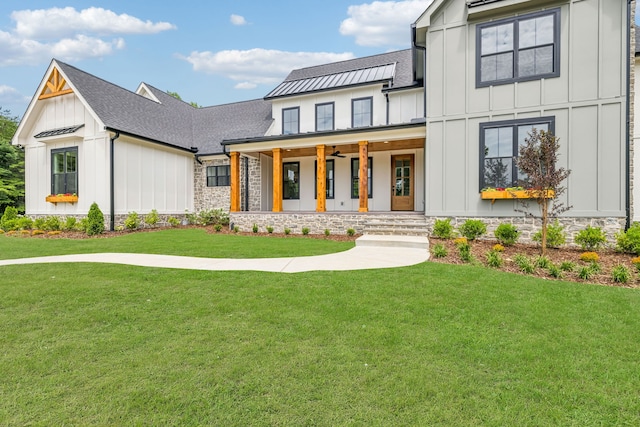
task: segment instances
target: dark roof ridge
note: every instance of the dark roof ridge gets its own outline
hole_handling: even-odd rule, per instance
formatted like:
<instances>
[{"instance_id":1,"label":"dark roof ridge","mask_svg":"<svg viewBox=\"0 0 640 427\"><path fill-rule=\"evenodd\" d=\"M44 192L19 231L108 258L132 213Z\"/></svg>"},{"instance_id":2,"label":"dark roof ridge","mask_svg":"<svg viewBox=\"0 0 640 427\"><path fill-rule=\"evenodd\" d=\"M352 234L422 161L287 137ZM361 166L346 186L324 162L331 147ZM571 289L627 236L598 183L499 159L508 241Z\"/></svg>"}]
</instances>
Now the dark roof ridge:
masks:
<instances>
[{"instance_id":1,"label":"dark roof ridge","mask_svg":"<svg viewBox=\"0 0 640 427\"><path fill-rule=\"evenodd\" d=\"M391 65L397 65L398 61L392 61L387 63L373 66L368 66L351 69L350 71L354 72L367 69L386 66ZM339 74L339 72L328 72L330 73L314 75L314 77L317 78ZM303 80L308 80L308 77L303 77L301 78L287 79L286 82L293 82ZM356 59L362 59L361 57ZM307 68L313 68L312 66ZM327 65L326 63L322 65ZM328 64L330 65L334 63Z\"/></svg>"}]
</instances>

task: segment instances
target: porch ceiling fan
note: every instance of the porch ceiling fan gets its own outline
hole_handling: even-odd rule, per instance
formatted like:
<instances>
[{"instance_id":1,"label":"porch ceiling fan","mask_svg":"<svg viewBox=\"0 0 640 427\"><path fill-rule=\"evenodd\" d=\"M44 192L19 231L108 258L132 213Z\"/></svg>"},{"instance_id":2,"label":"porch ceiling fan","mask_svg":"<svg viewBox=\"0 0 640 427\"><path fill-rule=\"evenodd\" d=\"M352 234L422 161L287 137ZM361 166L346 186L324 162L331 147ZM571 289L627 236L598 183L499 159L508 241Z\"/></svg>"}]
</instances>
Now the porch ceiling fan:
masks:
<instances>
[{"instance_id":1,"label":"porch ceiling fan","mask_svg":"<svg viewBox=\"0 0 640 427\"><path fill-rule=\"evenodd\" d=\"M336 146L333 146L333 152L329 154L329 156L343 158L347 156L340 154L340 150L336 151Z\"/></svg>"}]
</instances>

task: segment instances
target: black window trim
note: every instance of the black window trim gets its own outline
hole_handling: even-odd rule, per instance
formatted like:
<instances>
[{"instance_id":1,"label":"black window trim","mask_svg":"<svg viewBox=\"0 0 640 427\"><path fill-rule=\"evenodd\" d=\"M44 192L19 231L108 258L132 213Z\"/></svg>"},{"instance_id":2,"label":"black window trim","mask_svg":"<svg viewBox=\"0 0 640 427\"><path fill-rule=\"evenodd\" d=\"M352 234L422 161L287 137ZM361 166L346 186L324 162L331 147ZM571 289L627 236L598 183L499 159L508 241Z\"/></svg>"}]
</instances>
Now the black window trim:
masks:
<instances>
[{"instance_id":1,"label":"black window trim","mask_svg":"<svg viewBox=\"0 0 640 427\"><path fill-rule=\"evenodd\" d=\"M350 191L351 195L351 199L359 199L359 194L357 195L354 194L354 189L353 182L355 178L359 179L356 173L354 176L354 160L357 160L359 165L359 157L352 157L350 160L351 167L350 184L351 188ZM374 172L373 167L373 157L368 155L368 167L371 171L371 178L368 182L368 189L371 189L368 193L368 199L373 199L373 176Z\"/></svg>"},{"instance_id":2,"label":"black window trim","mask_svg":"<svg viewBox=\"0 0 640 427\"><path fill-rule=\"evenodd\" d=\"M323 106L331 105L332 107L332 118L331 129L325 129L321 131L327 131L334 130L335 128L335 102L325 102L323 103L319 103L315 104L315 131L319 133L318 126L318 107Z\"/></svg>"},{"instance_id":3,"label":"black window trim","mask_svg":"<svg viewBox=\"0 0 640 427\"><path fill-rule=\"evenodd\" d=\"M493 21L476 25L476 88L486 87L521 82L539 80L546 78L560 77L560 8L554 8ZM517 77L519 55L518 54L518 46L519 38L518 23L521 21L548 15L554 16L554 39L553 44L554 48L553 67L554 72L523 77ZM481 79L481 61L482 57L481 46L481 29L502 25L507 23L514 23L513 46L513 73L514 77L508 79L504 79L482 82Z\"/></svg>"},{"instance_id":4,"label":"black window trim","mask_svg":"<svg viewBox=\"0 0 640 427\"><path fill-rule=\"evenodd\" d=\"M295 161L293 162L283 162L282 165L282 196L283 200L300 200L300 178L301 172L300 167L300 163L299 161ZM297 197L285 197L285 188L286 182L284 178L284 174L285 168L288 165L297 165L298 175L298 188Z\"/></svg>"},{"instance_id":5,"label":"black window trim","mask_svg":"<svg viewBox=\"0 0 640 427\"><path fill-rule=\"evenodd\" d=\"M333 196L329 197L326 193L327 193L330 187L326 186L325 193L325 199L330 200L335 199L335 159L325 159L326 164L332 163L332 168L334 175L333 179L331 179L331 183L332 191ZM314 175L314 199L317 199L317 160L315 160L314 163L315 172ZM324 178L328 181L328 175ZM328 169L325 165L326 172Z\"/></svg>"},{"instance_id":6,"label":"black window trim","mask_svg":"<svg viewBox=\"0 0 640 427\"><path fill-rule=\"evenodd\" d=\"M72 192L78 195L79 193L79 172L78 170L79 166L78 149L78 145L73 147L67 147L56 149L52 149L50 154L51 156L51 169L50 173L51 183L51 192L50 194L54 195L60 193L64 194L67 193L66 188L66 176L65 179L65 192L56 192L54 186L55 186L54 173L54 155L61 152L63 153L72 152L76 152L76 170L75 174L76 180L76 191ZM65 170L64 175L67 176L66 167L66 154L65 156Z\"/></svg>"},{"instance_id":7,"label":"black window trim","mask_svg":"<svg viewBox=\"0 0 640 427\"><path fill-rule=\"evenodd\" d=\"M295 134L299 134L300 132L300 106L296 107L282 108L282 134L284 135ZM293 111L291 110L297 110L298 115L297 126L296 132L292 133L285 133L285 112L289 111Z\"/></svg>"},{"instance_id":8,"label":"black window trim","mask_svg":"<svg viewBox=\"0 0 640 427\"><path fill-rule=\"evenodd\" d=\"M221 187L230 186L230 165L211 165L206 167L206 187ZM217 172L224 167L226 170L224 175L221 175ZM226 178L226 183L220 184L220 178ZM210 175L209 172L211 170L215 170L216 173L214 175ZM214 182L210 184L210 178L212 178Z\"/></svg>"},{"instance_id":9,"label":"black window trim","mask_svg":"<svg viewBox=\"0 0 640 427\"><path fill-rule=\"evenodd\" d=\"M373 96L369 96L367 97L353 98L351 101L351 126L352 128L356 128L354 124L354 103L358 101L370 100L370 118L368 127L373 125ZM365 126L359 126L358 128L367 127Z\"/></svg>"},{"instance_id":10,"label":"black window trim","mask_svg":"<svg viewBox=\"0 0 640 427\"><path fill-rule=\"evenodd\" d=\"M512 155L513 160L518 156L519 150L517 132L519 126L526 125L531 125L547 123L549 131L555 134L555 116L544 116L540 117L536 117L520 119L484 122L479 124L480 139L479 144L479 191L486 187L484 182L485 144L485 129L504 127L512 127L513 135L512 142L513 144ZM514 160L512 163L512 177L517 177L517 168Z\"/></svg>"}]
</instances>

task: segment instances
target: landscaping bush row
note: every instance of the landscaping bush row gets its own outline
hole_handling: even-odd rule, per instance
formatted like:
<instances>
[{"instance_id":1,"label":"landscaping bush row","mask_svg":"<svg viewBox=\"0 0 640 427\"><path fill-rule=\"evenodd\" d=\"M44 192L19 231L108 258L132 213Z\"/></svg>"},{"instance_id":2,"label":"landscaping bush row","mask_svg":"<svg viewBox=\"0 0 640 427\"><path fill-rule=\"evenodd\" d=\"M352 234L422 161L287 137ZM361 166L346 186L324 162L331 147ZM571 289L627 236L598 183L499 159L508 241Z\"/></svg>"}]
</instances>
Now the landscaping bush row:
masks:
<instances>
[{"instance_id":1,"label":"landscaping bush row","mask_svg":"<svg viewBox=\"0 0 640 427\"><path fill-rule=\"evenodd\" d=\"M640 223L634 223L628 230L616 233L615 244L609 244L603 230L599 227L588 226L577 233L574 242L586 251L597 251L608 247L612 247L621 252L640 255ZM436 219L431 236L444 239L450 239L461 236L470 241L480 238L487 233L487 226L483 221L475 219L467 219L456 231L451 223L451 219ZM516 244L521 234L515 226L509 223L502 223L494 230L494 236L501 245L510 246ZM547 246L554 248L558 248L566 244L566 233L557 220L547 228ZM540 242L542 233L540 229L531 237L534 242Z\"/></svg>"}]
</instances>

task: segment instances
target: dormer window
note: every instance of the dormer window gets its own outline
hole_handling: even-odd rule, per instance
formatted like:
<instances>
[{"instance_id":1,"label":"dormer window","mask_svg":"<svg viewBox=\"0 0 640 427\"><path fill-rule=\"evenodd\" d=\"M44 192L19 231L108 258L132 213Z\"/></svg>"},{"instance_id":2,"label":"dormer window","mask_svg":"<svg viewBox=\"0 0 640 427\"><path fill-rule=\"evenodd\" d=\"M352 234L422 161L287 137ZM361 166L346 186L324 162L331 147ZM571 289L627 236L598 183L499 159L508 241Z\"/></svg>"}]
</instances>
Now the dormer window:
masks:
<instances>
[{"instance_id":1,"label":"dormer window","mask_svg":"<svg viewBox=\"0 0 640 427\"><path fill-rule=\"evenodd\" d=\"M476 36L476 86L480 87L559 76L559 21L560 9L549 10L477 25Z\"/></svg>"},{"instance_id":2,"label":"dormer window","mask_svg":"<svg viewBox=\"0 0 640 427\"><path fill-rule=\"evenodd\" d=\"M282 133L285 135L292 134L299 134L299 107L295 107L293 108L287 108L282 110L282 115L283 129Z\"/></svg>"}]
</instances>

